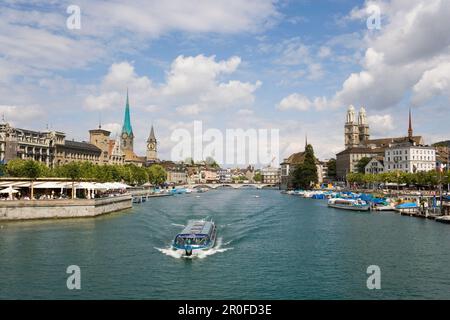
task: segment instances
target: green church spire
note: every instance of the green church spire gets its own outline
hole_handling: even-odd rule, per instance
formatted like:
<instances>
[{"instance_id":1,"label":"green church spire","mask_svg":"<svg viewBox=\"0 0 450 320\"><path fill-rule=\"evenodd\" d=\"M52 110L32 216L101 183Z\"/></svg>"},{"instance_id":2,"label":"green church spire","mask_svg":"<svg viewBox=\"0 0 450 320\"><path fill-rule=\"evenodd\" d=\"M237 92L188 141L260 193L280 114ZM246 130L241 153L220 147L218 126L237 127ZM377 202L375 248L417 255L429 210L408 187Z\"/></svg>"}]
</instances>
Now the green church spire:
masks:
<instances>
[{"instance_id":1,"label":"green church spire","mask_svg":"<svg viewBox=\"0 0 450 320\"><path fill-rule=\"evenodd\" d=\"M129 101L128 92L128 88L127 91L126 106L125 110L124 121L122 131L122 133L127 133L130 137L133 133L132 128L131 126L130 115Z\"/></svg>"}]
</instances>

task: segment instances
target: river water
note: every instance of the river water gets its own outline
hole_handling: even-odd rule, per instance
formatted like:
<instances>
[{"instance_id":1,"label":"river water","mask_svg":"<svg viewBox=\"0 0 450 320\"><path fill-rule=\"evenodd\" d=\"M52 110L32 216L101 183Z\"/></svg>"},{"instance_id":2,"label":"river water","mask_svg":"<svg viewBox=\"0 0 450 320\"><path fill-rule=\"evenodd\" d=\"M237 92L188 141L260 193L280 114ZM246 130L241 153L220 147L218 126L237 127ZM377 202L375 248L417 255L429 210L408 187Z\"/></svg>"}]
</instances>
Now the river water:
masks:
<instances>
[{"instance_id":1,"label":"river water","mask_svg":"<svg viewBox=\"0 0 450 320\"><path fill-rule=\"evenodd\" d=\"M450 298L450 226L427 220L403 216L393 213L360 213L327 208L326 201L307 199L281 194L276 190L215 190L199 194L189 194L151 199L147 202L134 205L133 209L96 218L18 222L0 222L0 299L267 299L409 299ZM168 249L174 236L188 220L212 217L218 227L218 245L203 255L188 259L175 255ZM67 290L68 265L78 265L81 271L81 290ZM367 289L367 268L371 265L378 265L381 271L381 290Z\"/></svg>"}]
</instances>

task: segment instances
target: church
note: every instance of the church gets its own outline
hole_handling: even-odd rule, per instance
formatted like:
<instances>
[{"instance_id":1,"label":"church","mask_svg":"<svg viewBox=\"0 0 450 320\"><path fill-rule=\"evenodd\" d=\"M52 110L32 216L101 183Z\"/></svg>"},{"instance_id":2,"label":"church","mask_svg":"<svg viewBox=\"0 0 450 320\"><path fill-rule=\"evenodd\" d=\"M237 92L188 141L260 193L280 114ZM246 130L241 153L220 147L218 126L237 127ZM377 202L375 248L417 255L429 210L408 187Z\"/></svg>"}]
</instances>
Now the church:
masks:
<instances>
[{"instance_id":1,"label":"church","mask_svg":"<svg viewBox=\"0 0 450 320\"><path fill-rule=\"evenodd\" d=\"M344 129L345 148L346 149L336 154L336 174L338 179L345 180L347 174L353 172L357 171L356 166L359 160L363 158L371 158L384 157L385 150L395 144L405 143L410 141L416 145L423 145L424 141L422 136L413 136L411 112L409 114L409 120L408 135L400 137L374 139L370 139L370 131L365 108L361 107L356 118L356 112L354 106L350 105L347 111Z\"/></svg>"},{"instance_id":2,"label":"church","mask_svg":"<svg viewBox=\"0 0 450 320\"><path fill-rule=\"evenodd\" d=\"M135 154L134 149L134 136L132 127L131 123L128 90L127 91L125 110L124 118L121 135L120 136L121 145L121 149L124 155L124 163L132 163L139 166L143 166L158 162L159 160L157 154L157 140L155 136L153 125L151 127L149 136L147 140L146 151L146 156L139 156Z\"/></svg>"},{"instance_id":3,"label":"church","mask_svg":"<svg viewBox=\"0 0 450 320\"><path fill-rule=\"evenodd\" d=\"M100 163L119 164L134 164L138 166L147 166L153 163L158 163L157 147L158 143L154 131L153 125L151 126L149 136L147 140L146 151L146 156L138 156L134 151L134 135L131 123L129 98L127 89L126 101L123 124L121 134L115 140L111 140L109 131L102 129L100 124L98 129L90 130L90 143L94 145L101 150Z\"/></svg>"}]
</instances>

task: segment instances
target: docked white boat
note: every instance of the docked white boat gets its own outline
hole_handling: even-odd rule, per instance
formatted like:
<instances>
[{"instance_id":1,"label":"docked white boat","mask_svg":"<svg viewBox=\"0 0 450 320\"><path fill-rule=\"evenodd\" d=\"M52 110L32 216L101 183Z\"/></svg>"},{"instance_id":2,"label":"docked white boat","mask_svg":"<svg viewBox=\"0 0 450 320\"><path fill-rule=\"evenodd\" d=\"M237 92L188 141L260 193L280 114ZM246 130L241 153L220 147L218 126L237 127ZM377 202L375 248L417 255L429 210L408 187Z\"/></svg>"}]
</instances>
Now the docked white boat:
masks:
<instances>
[{"instance_id":1,"label":"docked white boat","mask_svg":"<svg viewBox=\"0 0 450 320\"><path fill-rule=\"evenodd\" d=\"M370 209L370 205L365 201L358 199L350 199L334 198L328 200L328 206L333 208L349 210L358 211L367 211Z\"/></svg>"}]
</instances>

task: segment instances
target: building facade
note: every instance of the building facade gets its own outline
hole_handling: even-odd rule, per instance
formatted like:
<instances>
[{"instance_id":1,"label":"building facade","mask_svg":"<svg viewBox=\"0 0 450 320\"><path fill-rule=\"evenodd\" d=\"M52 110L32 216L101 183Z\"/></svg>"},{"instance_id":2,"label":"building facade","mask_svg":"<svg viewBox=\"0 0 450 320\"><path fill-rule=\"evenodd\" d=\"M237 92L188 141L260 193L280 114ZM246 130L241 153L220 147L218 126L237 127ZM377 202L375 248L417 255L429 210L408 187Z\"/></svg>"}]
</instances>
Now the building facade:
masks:
<instances>
[{"instance_id":1,"label":"building facade","mask_svg":"<svg viewBox=\"0 0 450 320\"><path fill-rule=\"evenodd\" d=\"M336 175L338 180L345 180L347 174L357 172L356 165L360 159L364 157L373 158L377 158L382 157L384 164L384 170L393 164L388 164L385 158L385 150L395 145L409 144L422 145L424 144L422 136L413 136L411 110L409 113L409 118L408 135L401 137L374 139L370 139L369 132L369 127L366 116L366 112L364 108L360 110L357 124L355 121L355 110L353 106L350 106L347 112L344 130L345 146L345 150L340 152L336 156Z\"/></svg>"},{"instance_id":2,"label":"building facade","mask_svg":"<svg viewBox=\"0 0 450 320\"><path fill-rule=\"evenodd\" d=\"M269 166L269 167L262 168L260 172L261 172L262 181L260 182L267 184L276 184L276 185L280 184L280 168L276 168L272 167Z\"/></svg>"},{"instance_id":3,"label":"building facade","mask_svg":"<svg viewBox=\"0 0 450 320\"><path fill-rule=\"evenodd\" d=\"M365 168L365 174L376 174L383 173L384 171L384 157L378 156L377 157L373 157L367 164Z\"/></svg>"},{"instance_id":4,"label":"building facade","mask_svg":"<svg viewBox=\"0 0 450 320\"><path fill-rule=\"evenodd\" d=\"M336 155L336 174L339 179L344 179L350 173L357 173L357 165L359 161L363 158L371 158L379 156L383 157L384 153L384 149L380 148L358 147L353 147L345 150L337 154Z\"/></svg>"},{"instance_id":5,"label":"building facade","mask_svg":"<svg viewBox=\"0 0 450 320\"><path fill-rule=\"evenodd\" d=\"M88 161L96 164L100 164L102 160L102 150L91 143L67 140L64 133L56 131L46 131L42 132L24 129L14 128L7 123L2 123L0 126L0 163L6 163L12 159L34 160L44 164L50 168L75 161Z\"/></svg>"},{"instance_id":6,"label":"building facade","mask_svg":"<svg viewBox=\"0 0 450 320\"><path fill-rule=\"evenodd\" d=\"M414 145L416 143L405 143L393 145L385 150L384 165L384 172L399 171L413 173L423 171L430 171L436 169L436 152L435 147Z\"/></svg>"}]
</instances>

